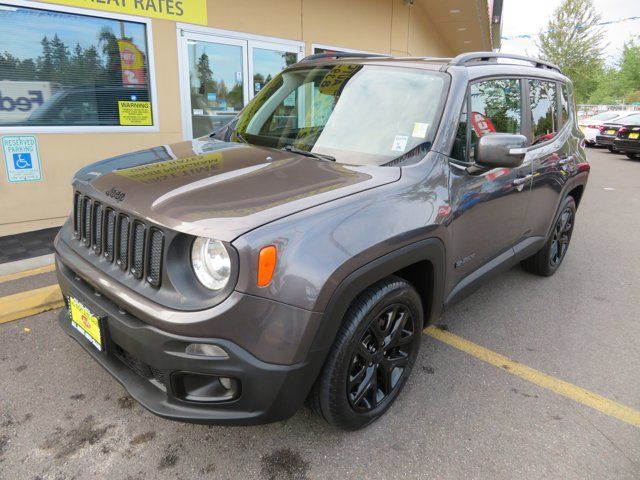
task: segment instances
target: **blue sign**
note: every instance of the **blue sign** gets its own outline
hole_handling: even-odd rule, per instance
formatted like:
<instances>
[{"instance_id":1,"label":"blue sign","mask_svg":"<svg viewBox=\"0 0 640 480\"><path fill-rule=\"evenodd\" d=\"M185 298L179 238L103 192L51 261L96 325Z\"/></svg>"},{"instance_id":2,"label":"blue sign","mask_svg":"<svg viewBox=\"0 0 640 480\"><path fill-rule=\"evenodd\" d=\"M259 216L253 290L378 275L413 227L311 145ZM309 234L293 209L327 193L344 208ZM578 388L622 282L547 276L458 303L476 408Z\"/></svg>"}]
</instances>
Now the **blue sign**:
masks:
<instances>
[{"instance_id":1,"label":"blue sign","mask_svg":"<svg viewBox=\"0 0 640 480\"><path fill-rule=\"evenodd\" d=\"M217 100L217 94L214 92L209 92L211 93L207 93L207 97L208 101L213 102Z\"/></svg>"},{"instance_id":2,"label":"blue sign","mask_svg":"<svg viewBox=\"0 0 640 480\"><path fill-rule=\"evenodd\" d=\"M14 168L18 170L30 169L33 168L31 153L12 153L13 158Z\"/></svg>"}]
</instances>

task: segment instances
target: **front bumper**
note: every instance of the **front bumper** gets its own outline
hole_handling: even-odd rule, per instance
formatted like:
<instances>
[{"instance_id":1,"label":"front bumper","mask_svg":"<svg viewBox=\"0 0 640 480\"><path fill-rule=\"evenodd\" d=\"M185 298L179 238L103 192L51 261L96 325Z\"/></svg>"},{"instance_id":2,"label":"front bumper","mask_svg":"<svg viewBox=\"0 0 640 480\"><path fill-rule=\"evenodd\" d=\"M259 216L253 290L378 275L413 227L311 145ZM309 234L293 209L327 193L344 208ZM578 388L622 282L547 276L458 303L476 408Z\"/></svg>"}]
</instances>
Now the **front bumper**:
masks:
<instances>
[{"instance_id":1,"label":"front bumper","mask_svg":"<svg viewBox=\"0 0 640 480\"><path fill-rule=\"evenodd\" d=\"M168 332L144 322L113 302L56 258L58 279L65 300L70 294L81 301L88 309L102 318L103 352L99 351L71 326L68 310L64 309L59 318L59 322L64 331L80 343L88 353L122 384L132 397L153 413L168 419L198 423L223 424L256 424L272 422L288 418L302 405L320 369L326 353L322 351L309 351L303 360L293 364L284 365L264 362L234 342L223 338L188 336ZM239 392L234 399L220 402L204 402L187 400L178 382L185 373L233 378L239 383ZM186 354L185 349L191 343L203 343L217 345L227 352L228 358L222 359Z\"/></svg>"},{"instance_id":2,"label":"front bumper","mask_svg":"<svg viewBox=\"0 0 640 480\"><path fill-rule=\"evenodd\" d=\"M616 139L614 143L614 146L618 151L626 153L640 153L640 141Z\"/></svg>"}]
</instances>

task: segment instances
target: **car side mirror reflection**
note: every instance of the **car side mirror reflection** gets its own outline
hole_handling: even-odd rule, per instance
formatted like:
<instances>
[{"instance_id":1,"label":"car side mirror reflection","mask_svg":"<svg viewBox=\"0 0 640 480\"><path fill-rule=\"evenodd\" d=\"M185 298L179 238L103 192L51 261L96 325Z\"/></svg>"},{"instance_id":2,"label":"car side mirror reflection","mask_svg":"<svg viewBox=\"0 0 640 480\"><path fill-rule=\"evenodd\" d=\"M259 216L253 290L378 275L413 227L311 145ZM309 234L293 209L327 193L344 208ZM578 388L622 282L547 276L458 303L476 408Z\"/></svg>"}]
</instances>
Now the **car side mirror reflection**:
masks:
<instances>
[{"instance_id":1,"label":"car side mirror reflection","mask_svg":"<svg viewBox=\"0 0 640 480\"><path fill-rule=\"evenodd\" d=\"M481 137L477 144L475 154L475 165L484 169L503 168L514 168L521 165L525 157L528 144L528 139L524 135L500 133L490 133Z\"/></svg>"}]
</instances>

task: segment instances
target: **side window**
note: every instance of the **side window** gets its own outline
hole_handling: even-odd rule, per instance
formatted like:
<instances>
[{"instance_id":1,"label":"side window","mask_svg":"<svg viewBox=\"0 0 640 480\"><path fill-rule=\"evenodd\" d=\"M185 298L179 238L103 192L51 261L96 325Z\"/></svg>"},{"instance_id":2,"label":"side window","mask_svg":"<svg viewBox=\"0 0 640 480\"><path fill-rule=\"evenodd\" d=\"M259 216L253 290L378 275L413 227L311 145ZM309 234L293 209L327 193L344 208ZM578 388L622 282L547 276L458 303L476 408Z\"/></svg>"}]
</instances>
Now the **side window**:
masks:
<instances>
[{"instance_id":1,"label":"side window","mask_svg":"<svg viewBox=\"0 0 640 480\"><path fill-rule=\"evenodd\" d=\"M557 106L556 83L552 82L535 80L529 80L529 85L531 110L532 130L531 135L532 141L532 145L540 144L553 138L557 131Z\"/></svg>"},{"instance_id":2,"label":"side window","mask_svg":"<svg viewBox=\"0 0 640 480\"><path fill-rule=\"evenodd\" d=\"M570 115L570 106L569 97L568 93L567 86L563 84L560 84L561 98L561 115L562 125L565 125L569 121Z\"/></svg>"},{"instance_id":3,"label":"side window","mask_svg":"<svg viewBox=\"0 0 640 480\"><path fill-rule=\"evenodd\" d=\"M469 116L470 134L469 160L473 162L476 144L479 138L488 133L496 132L503 133L520 133L522 112L521 97L521 82L516 79L498 79L485 81L473 84L470 91L471 99L471 112Z\"/></svg>"}]
</instances>

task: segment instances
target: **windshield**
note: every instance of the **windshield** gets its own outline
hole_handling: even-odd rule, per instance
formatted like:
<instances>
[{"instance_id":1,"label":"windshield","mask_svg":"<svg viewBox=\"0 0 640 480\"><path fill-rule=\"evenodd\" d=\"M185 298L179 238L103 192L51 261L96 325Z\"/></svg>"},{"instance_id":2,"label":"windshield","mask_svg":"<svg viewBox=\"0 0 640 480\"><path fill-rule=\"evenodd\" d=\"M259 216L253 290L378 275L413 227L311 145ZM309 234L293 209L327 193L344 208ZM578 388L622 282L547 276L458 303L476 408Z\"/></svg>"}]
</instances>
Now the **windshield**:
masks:
<instances>
[{"instance_id":1,"label":"windshield","mask_svg":"<svg viewBox=\"0 0 640 480\"><path fill-rule=\"evenodd\" d=\"M288 147L333 157L339 162L360 165L381 165L399 158L421 158L431 145L445 90L446 78L444 74L419 70L367 65L325 65L316 67L298 68L283 72L267 84L239 116L233 127L237 134L235 140L273 148Z\"/></svg>"}]
</instances>

